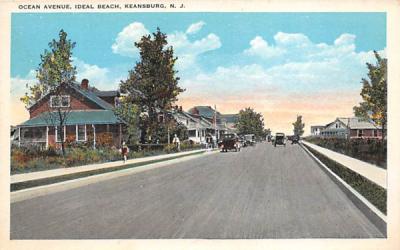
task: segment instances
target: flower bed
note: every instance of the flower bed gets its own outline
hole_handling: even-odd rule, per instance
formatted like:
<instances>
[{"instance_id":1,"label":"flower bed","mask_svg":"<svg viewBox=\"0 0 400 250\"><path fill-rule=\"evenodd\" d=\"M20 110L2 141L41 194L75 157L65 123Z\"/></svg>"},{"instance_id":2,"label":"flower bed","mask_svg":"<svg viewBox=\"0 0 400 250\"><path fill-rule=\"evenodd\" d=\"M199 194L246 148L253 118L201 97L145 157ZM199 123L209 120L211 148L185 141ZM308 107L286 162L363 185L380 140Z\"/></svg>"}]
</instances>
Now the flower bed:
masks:
<instances>
[{"instance_id":1,"label":"flower bed","mask_svg":"<svg viewBox=\"0 0 400 250\"><path fill-rule=\"evenodd\" d=\"M79 145L78 144L71 147L66 148L66 153L63 157L59 150L52 148L43 151L41 148L32 146L30 147L17 147L13 146L11 149L11 174L23 173L61 168L79 166L90 164L101 163L122 160L121 152L116 147L101 147L94 149L83 144ZM131 150L128 155L128 159L131 159L177 152L175 145L165 145L158 149L146 149L139 151ZM193 144L189 145L184 142L181 145L181 151L188 151L202 148L197 144Z\"/></svg>"}]
</instances>

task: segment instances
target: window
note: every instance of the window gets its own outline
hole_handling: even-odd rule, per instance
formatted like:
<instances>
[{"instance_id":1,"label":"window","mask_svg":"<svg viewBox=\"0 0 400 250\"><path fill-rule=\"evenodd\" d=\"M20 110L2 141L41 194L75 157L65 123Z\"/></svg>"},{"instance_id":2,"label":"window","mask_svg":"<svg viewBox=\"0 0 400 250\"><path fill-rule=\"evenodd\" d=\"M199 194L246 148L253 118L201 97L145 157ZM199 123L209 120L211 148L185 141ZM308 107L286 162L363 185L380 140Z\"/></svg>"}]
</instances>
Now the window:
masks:
<instances>
[{"instance_id":1,"label":"window","mask_svg":"<svg viewBox=\"0 0 400 250\"><path fill-rule=\"evenodd\" d=\"M378 137L378 135L377 130L373 130L373 137Z\"/></svg>"},{"instance_id":2,"label":"window","mask_svg":"<svg viewBox=\"0 0 400 250\"><path fill-rule=\"evenodd\" d=\"M60 132L58 127L56 126L55 128L56 142L61 142L61 136L59 132ZM61 131L63 134L64 143L66 140L66 130L64 125L61 129Z\"/></svg>"},{"instance_id":3,"label":"window","mask_svg":"<svg viewBox=\"0 0 400 250\"><path fill-rule=\"evenodd\" d=\"M363 135L363 130L359 129L361 130L357 130L357 133L358 137L362 137Z\"/></svg>"},{"instance_id":4,"label":"window","mask_svg":"<svg viewBox=\"0 0 400 250\"><path fill-rule=\"evenodd\" d=\"M196 130L189 130L188 132L188 136L191 137L195 137L196 135Z\"/></svg>"},{"instance_id":5,"label":"window","mask_svg":"<svg viewBox=\"0 0 400 250\"><path fill-rule=\"evenodd\" d=\"M76 141L85 141L87 140L86 125L76 125Z\"/></svg>"},{"instance_id":6,"label":"window","mask_svg":"<svg viewBox=\"0 0 400 250\"><path fill-rule=\"evenodd\" d=\"M70 107L70 96L66 95L58 96L59 95L54 95L50 97L50 107L54 108L65 107Z\"/></svg>"}]
</instances>

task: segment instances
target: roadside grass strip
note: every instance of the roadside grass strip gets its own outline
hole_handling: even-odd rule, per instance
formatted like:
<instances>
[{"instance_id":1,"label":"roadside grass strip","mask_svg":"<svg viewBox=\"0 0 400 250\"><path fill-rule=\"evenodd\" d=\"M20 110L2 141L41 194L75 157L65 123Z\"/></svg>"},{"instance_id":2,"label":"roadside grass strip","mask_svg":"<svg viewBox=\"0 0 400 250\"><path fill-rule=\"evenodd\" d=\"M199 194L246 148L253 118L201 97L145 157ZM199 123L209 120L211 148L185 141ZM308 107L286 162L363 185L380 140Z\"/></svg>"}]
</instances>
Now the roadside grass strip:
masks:
<instances>
[{"instance_id":1,"label":"roadside grass strip","mask_svg":"<svg viewBox=\"0 0 400 250\"><path fill-rule=\"evenodd\" d=\"M338 176L358 192L379 210L386 215L387 211L387 190L384 188L376 184L359 174L336 162L321 154L307 145L303 144L308 150Z\"/></svg>"},{"instance_id":2,"label":"roadside grass strip","mask_svg":"<svg viewBox=\"0 0 400 250\"><path fill-rule=\"evenodd\" d=\"M205 153L204 151L200 152L197 152L189 154L174 156L166 158L153 160L142 162L127 164L114 167L106 168L99 169L64 175L53 177L44 178L35 180L13 183L10 186L10 190L11 192L30 188L52 184L67 181L96 175L128 169L137 167L166 161L184 157L192 156Z\"/></svg>"}]
</instances>

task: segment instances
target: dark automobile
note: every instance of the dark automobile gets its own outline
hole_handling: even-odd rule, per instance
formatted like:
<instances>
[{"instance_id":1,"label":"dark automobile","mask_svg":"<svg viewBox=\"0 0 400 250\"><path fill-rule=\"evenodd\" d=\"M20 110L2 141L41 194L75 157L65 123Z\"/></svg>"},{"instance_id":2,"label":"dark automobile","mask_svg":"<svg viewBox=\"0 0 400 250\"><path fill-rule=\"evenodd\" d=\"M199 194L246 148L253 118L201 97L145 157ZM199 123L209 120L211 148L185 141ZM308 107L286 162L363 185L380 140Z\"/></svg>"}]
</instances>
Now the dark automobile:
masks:
<instances>
[{"instance_id":1,"label":"dark automobile","mask_svg":"<svg viewBox=\"0 0 400 250\"><path fill-rule=\"evenodd\" d=\"M276 133L274 143L275 148L278 145L282 145L286 146L285 135L284 133Z\"/></svg>"},{"instance_id":2,"label":"dark automobile","mask_svg":"<svg viewBox=\"0 0 400 250\"><path fill-rule=\"evenodd\" d=\"M228 134L223 134L221 137L221 139L218 145L222 152L226 152L229 150L241 151L240 150L240 145L239 138L236 134L232 133Z\"/></svg>"},{"instance_id":3,"label":"dark automobile","mask_svg":"<svg viewBox=\"0 0 400 250\"><path fill-rule=\"evenodd\" d=\"M298 143L300 139L298 135L293 135L295 136L292 136L291 140L291 144L297 144Z\"/></svg>"}]
</instances>

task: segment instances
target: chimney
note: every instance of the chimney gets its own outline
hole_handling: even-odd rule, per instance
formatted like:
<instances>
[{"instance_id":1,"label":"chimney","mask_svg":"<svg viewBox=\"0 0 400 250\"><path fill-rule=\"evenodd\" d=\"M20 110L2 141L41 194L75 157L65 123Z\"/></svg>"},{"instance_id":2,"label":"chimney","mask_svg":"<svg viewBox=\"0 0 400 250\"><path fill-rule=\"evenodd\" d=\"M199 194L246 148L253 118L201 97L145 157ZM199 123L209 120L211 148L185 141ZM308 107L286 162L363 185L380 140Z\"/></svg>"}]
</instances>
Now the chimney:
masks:
<instances>
[{"instance_id":1,"label":"chimney","mask_svg":"<svg viewBox=\"0 0 400 250\"><path fill-rule=\"evenodd\" d=\"M89 86L89 80L87 79L82 79L81 84L81 88L87 90L88 90Z\"/></svg>"}]
</instances>

